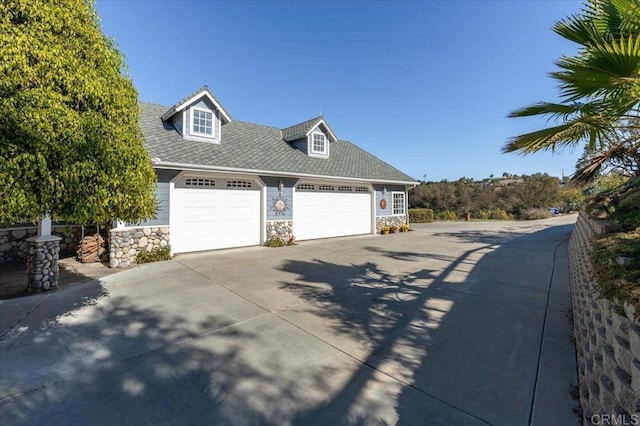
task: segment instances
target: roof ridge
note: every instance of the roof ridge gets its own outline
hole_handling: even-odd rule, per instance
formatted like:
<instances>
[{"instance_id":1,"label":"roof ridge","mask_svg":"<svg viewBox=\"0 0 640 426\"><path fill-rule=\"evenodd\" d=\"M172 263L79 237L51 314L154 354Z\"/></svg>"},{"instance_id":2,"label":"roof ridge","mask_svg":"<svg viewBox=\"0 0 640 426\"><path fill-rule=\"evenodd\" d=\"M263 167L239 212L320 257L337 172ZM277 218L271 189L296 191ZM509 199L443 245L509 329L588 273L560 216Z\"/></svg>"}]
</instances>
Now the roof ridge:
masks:
<instances>
[{"instance_id":1,"label":"roof ridge","mask_svg":"<svg viewBox=\"0 0 640 426\"><path fill-rule=\"evenodd\" d=\"M280 129L284 131L285 131L294 127L299 126L305 125L312 122L319 120L324 120L324 117L321 115L318 116L304 121L303 121L287 127L283 128Z\"/></svg>"},{"instance_id":2,"label":"roof ridge","mask_svg":"<svg viewBox=\"0 0 640 426\"><path fill-rule=\"evenodd\" d=\"M250 122L242 120L234 120L235 123L247 124L252 125L263 127L276 130L280 130L280 128L273 126L257 123Z\"/></svg>"}]
</instances>

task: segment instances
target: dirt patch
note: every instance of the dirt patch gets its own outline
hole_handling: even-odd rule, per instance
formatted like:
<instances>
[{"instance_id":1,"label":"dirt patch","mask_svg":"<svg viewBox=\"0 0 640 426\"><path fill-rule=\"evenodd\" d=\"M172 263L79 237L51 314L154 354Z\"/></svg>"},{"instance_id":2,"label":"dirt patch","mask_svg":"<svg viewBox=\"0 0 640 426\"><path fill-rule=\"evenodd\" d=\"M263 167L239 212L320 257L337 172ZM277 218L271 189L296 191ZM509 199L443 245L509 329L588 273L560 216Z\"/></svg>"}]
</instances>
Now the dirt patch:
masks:
<instances>
[{"instance_id":1,"label":"dirt patch","mask_svg":"<svg viewBox=\"0 0 640 426\"><path fill-rule=\"evenodd\" d=\"M63 289L75 285L84 283L121 271L121 269L113 269L108 267L108 263L88 263L84 264L77 261L72 257L68 257L59 260L60 273L58 289ZM0 299L24 296L38 293L30 293L26 291L27 285L27 272L26 261L21 261L0 265Z\"/></svg>"}]
</instances>

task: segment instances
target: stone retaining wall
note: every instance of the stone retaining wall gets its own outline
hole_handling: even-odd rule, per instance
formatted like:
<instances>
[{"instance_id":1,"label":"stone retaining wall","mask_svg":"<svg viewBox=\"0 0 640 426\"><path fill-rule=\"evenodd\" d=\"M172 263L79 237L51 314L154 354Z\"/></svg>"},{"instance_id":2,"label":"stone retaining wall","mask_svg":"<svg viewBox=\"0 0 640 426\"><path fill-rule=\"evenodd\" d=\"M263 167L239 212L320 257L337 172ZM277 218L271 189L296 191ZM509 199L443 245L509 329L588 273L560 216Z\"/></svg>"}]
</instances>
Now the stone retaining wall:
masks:
<instances>
[{"instance_id":1,"label":"stone retaining wall","mask_svg":"<svg viewBox=\"0 0 640 426\"><path fill-rule=\"evenodd\" d=\"M587 425L603 420L602 415L618 415L622 419L631 420L640 414L640 322L634 319L634 308L628 305L619 306L598 296L595 278L590 258L592 237L606 231L607 223L590 219L585 213L581 212L574 229L569 246L569 252L575 340L576 344L580 390L580 401L583 412L583 423Z\"/></svg>"},{"instance_id":2,"label":"stone retaining wall","mask_svg":"<svg viewBox=\"0 0 640 426\"><path fill-rule=\"evenodd\" d=\"M169 245L170 238L169 227L142 227L140 228L116 229L111 230L109 242L109 260L111 268L124 268L136 263L137 252L146 251L150 251L166 247Z\"/></svg>"},{"instance_id":3,"label":"stone retaining wall","mask_svg":"<svg viewBox=\"0 0 640 426\"><path fill-rule=\"evenodd\" d=\"M27 239L37 236L37 226L32 226L0 229L0 264L12 262L27 259L29 254L29 246ZM52 226L52 235L60 237L59 248L61 254L71 254L81 239L81 227L74 225Z\"/></svg>"},{"instance_id":4,"label":"stone retaining wall","mask_svg":"<svg viewBox=\"0 0 640 426\"><path fill-rule=\"evenodd\" d=\"M406 216L382 216L380 217L376 217L376 233L379 234L381 233L381 228L384 226L390 226L394 225L399 228L404 224L408 223Z\"/></svg>"}]
</instances>

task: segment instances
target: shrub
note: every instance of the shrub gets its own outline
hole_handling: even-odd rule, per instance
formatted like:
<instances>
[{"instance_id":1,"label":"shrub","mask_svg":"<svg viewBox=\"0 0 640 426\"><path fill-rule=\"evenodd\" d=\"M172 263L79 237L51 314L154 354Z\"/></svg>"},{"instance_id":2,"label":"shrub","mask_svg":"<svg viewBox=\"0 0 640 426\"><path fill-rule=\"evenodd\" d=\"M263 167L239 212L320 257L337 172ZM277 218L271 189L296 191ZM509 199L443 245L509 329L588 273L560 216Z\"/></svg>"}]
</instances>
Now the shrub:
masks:
<instances>
[{"instance_id":1,"label":"shrub","mask_svg":"<svg viewBox=\"0 0 640 426\"><path fill-rule=\"evenodd\" d=\"M501 209L491 209L489 210L481 210L477 215L480 219L485 220L513 220L514 216Z\"/></svg>"},{"instance_id":2,"label":"shrub","mask_svg":"<svg viewBox=\"0 0 640 426\"><path fill-rule=\"evenodd\" d=\"M380 232L382 234L388 234L390 231L390 227L385 225L381 227Z\"/></svg>"},{"instance_id":3,"label":"shrub","mask_svg":"<svg viewBox=\"0 0 640 426\"><path fill-rule=\"evenodd\" d=\"M519 219L524 220L534 220L550 218L552 215L549 209L541 208L531 208L523 211L519 214Z\"/></svg>"},{"instance_id":4,"label":"shrub","mask_svg":"<svg viewBox=\"0 0 640 426\"><path fill-rule=\"evenodd\" d=\"M171 259L170 248L171 247L167 246L166 247L149 251L142 251L137 253L136 258L136 262L139 264L154 262L158 261L169 260Z\"/></svg>"},{"instance_id":5,"label":"shrub","mask_svg":"<svg viewBox=\"0 0 640 426\"><path fill-rule=\"evenodd\" d=\"M284 238L275 236L276 237L269 237L265 243L265 246L270 247L282 247L286 245Z\"/></svg>"},{"instance_id":6,"label":"shrub","mask_svg":"<svg viewBox=\"0 0 640 426\"><path fill-rule=\"evenodd\" d=\"M445 210L440 212L436 213L435 218L437 220L449 221L453 221L460 220L461 218L459 214L453 211L447 210Z\"/></svg>"},{"instance_id":7,"label":"shrub","mask_svg":"<svg viewBox=\"0 0 640 426\"><path fill-rule=\"evenodd\" d=\"M398 232L399 227L395 225L391 225L389 228L390 233L394 233Z\"/></svg>"},{"instance_id":8,"label":"shrub","mask_svg":"<svg viewBox=\"0 0 640 426\"><path fill-rule=\"evenodd\" d=\"M409 225L407 224L402 224L400 228L400 232L408 232L409 230Z\"/></svg>"},{"instance_id":9,"label":"shrub","mask_svg":"<svg viewBox=\"0 0 640 426\"><path fill-rule=\"evenodd\" d=\"M434 213L432 209L424 208L412 208L408 210L409 214L409 219L411 223L426 223L433 222L434 218Z\"/></svg>"},{"instance_id":10,"label":"shrub","mask_svg":"<svg viewBox=\"0 0 640 426\"><path fill-rule=\"evenodd\" d=\"M279 247L290 246L294 244L294 242L295 238L292 236L287 239L284 238L279 236L270 236L265 243L265 246L270 247Z\"/></svg>"},{"instance_id":11,"label":"shrub","mask_svg":"<svg viewBox=\"0 0 640 426\"><path fill-rule=\"evenodd\" d=\"M633 304L636 308L636 315L640 314L640 230L602 235L595 240L592 255L592 260L597 279L597 286L600 294L607 299L621 303L627 302ZM618 257L624 257L632 259L630 263L622 265L617 262Z\"/></svg>"}]
</instances>

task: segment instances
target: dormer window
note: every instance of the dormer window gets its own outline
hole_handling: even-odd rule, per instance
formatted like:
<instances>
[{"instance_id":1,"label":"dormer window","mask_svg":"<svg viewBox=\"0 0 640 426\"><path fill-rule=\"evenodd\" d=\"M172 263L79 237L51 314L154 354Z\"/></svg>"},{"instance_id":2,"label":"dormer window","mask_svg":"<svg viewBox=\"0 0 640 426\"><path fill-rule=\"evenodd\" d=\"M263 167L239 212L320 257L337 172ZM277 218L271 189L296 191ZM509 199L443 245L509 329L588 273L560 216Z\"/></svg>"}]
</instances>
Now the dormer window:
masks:
<instances>
[{"instance_id":1,"label":"dormer window","mask_svg":"<svg viewBox=\"0 0 640 426\"><path fill-rule=\"evenodd\" d=\"M321 133L312 133L311 153L316 154L327 155L327 141L325 135Z\"/></svg>"},{"instance_id":2,"label":"dormer window","mask_svg":"<svg viewBox=\"0 0 640 426\"><path fill-rule=\"evenodd\" d=\"M193 108L192 133L213 137L213 116L212 112L203 109L197 108Z\"/></svg>"}]
</instances>

